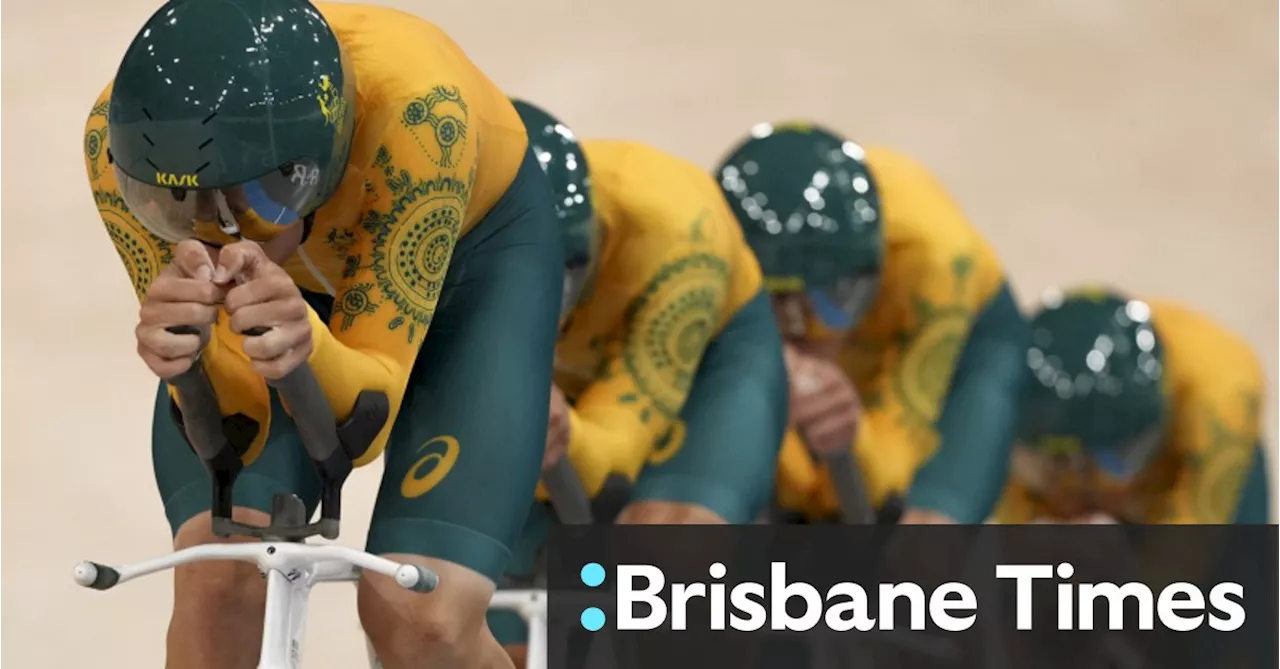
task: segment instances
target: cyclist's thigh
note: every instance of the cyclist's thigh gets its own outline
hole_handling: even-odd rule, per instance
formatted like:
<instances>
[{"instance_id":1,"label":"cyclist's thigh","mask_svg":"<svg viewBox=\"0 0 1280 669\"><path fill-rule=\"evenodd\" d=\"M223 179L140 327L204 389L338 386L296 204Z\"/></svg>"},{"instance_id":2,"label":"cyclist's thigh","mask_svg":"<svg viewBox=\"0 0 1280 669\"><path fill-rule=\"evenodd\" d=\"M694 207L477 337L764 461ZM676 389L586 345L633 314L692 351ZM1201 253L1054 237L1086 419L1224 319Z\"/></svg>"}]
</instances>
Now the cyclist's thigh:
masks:
<instances>
[{"instance_id":1,"label":"cyclist's thigh","mask_svg":"<svg viewBox=\"0 0 1280 669\"><path fill-rule=\"evenodd\" d=\"M504 570L527 515L539 475L547 425L552 366L563 280L562 254L549 188L531 153L510 188L481 222L457 243L432 323L416 363L385 454L385 469L367 541L370 552L411 554L446 560L468 568L496 582Z\"/></svg>"},{"instance_id":2,"label":"cyclist's thigh","mask_svg":"<svg viewBox=\"0 0 1280 669\"><path fill-rule=\"evenodd\" d=\"M251 465L239 473L233 491L234 505L269 513L273 497L282 493L296 494L305 502L309 511L314 510L319 494L319 482L312 464L297 435L296 429L272 391L270 431L263 451ZM192 518L210 510L211 486L210 476L187 441L173 415L165 383L161 382L158 389L153 418L152 444L154 473L169 524L175 537L181 526Z\"/></svg>"},{"instance_id":3,"label":"cyclist's thigh","mask_svg":"<svg viewBox=\"0 0 1280 669\"><path fill-rule=\"evenodd\" d=\"M771 498L778 454L787 423L788 391L781 339L766 295L762 292L740 310L705 350L680 419L660 447L655 450L633 489L633 501L664 501L694 504L710 510L732 524L752 523Z\"/></svg>"}]
</instances>

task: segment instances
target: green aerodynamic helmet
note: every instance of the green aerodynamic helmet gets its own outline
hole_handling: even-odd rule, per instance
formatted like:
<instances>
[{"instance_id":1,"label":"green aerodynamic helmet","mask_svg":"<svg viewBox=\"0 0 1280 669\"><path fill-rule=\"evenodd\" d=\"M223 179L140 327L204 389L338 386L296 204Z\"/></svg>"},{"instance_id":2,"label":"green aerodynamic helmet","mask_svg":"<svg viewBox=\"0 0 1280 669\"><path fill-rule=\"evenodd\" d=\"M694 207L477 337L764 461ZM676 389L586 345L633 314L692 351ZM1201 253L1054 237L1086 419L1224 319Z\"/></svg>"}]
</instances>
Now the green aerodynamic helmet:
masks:
<instances>
[{"instance_id":1,"label":"green aerodynamic helmet","mask_svg":"<svg viewBox=\"0 0 1280 669\"><path fill-rule=\"evenodd\" d=\"M1085 457L1106 474L1125 481L1143 470L1154 458L1163 440L1166 414L1164 351L1152 320L1149 304L1102 289L1081 289L1064 294L1058 290L1048 291L1032 321L1032 342L1027 354L1030 375L1023 397L1019 436L1022 444L1044 454L1060 458Z\"/></svg>"},{"instance_id":2,"label":"green aerodynamic helmet","mask_svg":"<svg viewBox=\"0 0 1280 669\"><path fill-rule=\"evenodd\" d=\"M805 292L815 314L829 329L844 330L855 326L871 304L878 289L883 250L880 202L873 177L865 164L865 153L859 145L819 127L801 123L761 124L725 158L717 170L718 181L763 269L767 286L775 293Z\"/></svg>"},{"instance_id":3,"label":"green aerodynamic helmet","mask_svg":"<svg viewBox=\"0 0 1280 669\"><path fill-rule=\"evenodd\" d=\"M530 147L550 182L556 198L555 207L564 245L566 267L562 308L562 315L567 314L587 291L589 280L594 272L598 238L591 197L591 188L587 162L579 141L569 128L544 110L522 100L513 99L512 102L527 130Z\"/></svg>"},{"instance_id":4,"label":"green aerodynamic helmet","mask_svg":"<svg viewBox=\"0 0 1280 669\"><path fill-rule=\"evenodd\" d=\"M221 232L230 237L268 238L297 220L307 220L333 194L342 178L353 134L355 80L343 49L323 16L307 0L174 0L162 6L142 28L127 49L114 80L109 109L110 156L124 197L133 214L156 236L172 241Z\"/></svg>"}]
</instances>

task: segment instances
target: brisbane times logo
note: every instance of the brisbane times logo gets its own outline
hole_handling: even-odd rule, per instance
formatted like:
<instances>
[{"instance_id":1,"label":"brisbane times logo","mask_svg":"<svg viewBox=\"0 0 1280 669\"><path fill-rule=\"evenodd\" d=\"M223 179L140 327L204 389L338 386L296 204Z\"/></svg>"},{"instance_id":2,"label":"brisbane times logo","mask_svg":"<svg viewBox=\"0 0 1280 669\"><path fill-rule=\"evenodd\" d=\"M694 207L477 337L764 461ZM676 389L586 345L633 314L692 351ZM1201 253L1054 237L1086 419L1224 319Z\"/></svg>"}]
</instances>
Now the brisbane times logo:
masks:
<instances>
[{"instance_id":1,"label":"brisbane times logo","mask_svg":"<svg viewBox=\"0 0 1280 669\"><path fill-rule=\"evenodd\" d=\"M950 581L927 590L914 582L875 583L841 582L822 588L793 577L785 561L770 562L768 583L732 578L723 562L709 564L705 581L670 583L661 567L647 564L619 564L610 575L601 563L588 563L580 569L580 582L612 600L613 621L601 605L582 608L578 622L590 632L608 628L621 631L780 631L803 632L821 628L837 632L860 632L927 629L929 625L948 632L963 632L973 627L980 612L980 600L971 585ZM1207 591L1189 582L1173 582L1156 589L1141 582L1076 582L1073 564L996 564L994 578L1012 584L1016 591L1015 629L1030 630L1046 621L1060 630L1150 630L1161 628L1185 633L1206 627L1222 632L1236 631L1245 624L1244 585L1231 581L1216 583ZM1036 584L1054 583L1056 620L1034 621ZM1105 620L1094 614L1098 610L1105 612Z\"/></svg>"}]
</instances>

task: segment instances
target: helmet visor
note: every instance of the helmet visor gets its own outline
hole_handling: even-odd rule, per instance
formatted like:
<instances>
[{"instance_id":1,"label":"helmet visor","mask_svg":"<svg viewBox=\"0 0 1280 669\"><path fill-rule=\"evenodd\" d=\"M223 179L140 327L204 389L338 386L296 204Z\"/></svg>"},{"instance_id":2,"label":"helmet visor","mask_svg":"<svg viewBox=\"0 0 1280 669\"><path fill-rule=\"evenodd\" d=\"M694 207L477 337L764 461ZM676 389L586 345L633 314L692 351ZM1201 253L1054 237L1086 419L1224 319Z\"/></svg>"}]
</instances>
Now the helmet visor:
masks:
<instances>
[{"instance_id":1,"label":"helmet visor","mask_svg":"<svg viewBox=\"0 0 1280 669\"><path fill-rule=\"evenodd\" d=\"M193 238L215 242L244 238L259 241L267 241L309 213L307 209L316 199L320 186L320 169L313 161L297 159L250 181L229 187L213 189L175 186L158 186L138 181L116 167L116 174L123 198L136 218L157 237L174 243Z\"/></svg>"},{"instance_id":2,"label":"helmet visor","mask_svg":"<svg viewBox=\"0 0 1280 669\"><path fill-rule=\"evenodd\" d=\"M1116 445L1093 445L1087 446L1093 462L1102 473L1112 480L1124 482L1130 481L1147 468L1155 458L1163 442L1164 432L1159 425L1155 425Z\"/></svg>"},{"instance_id":3,"label":"helmet visor","mask_svg":"<svg viewBox=\"0 0 1280 669\"><path fill-rule=\"evenodd\" d=\"M1061 473L1069 471L1078 472L1090 467L1112 482L1125 483L1132 481L1150 466L1157 456L1164 439L1165 432L1159 424L1149 427L1137 434L1120 440L1104 442L1085 440L1077 436L1042 436L1033 441L1023 440L1027 455L1034 457L1040 469Z\"/></svg>"},{"instance_id":4,"label":"helmet visor","mask_svg":"<svg viewBox=\"0 0 1280 669\"><path fill-rule=\"evenodd\" d=\"M827 329L843 332L856 327L871 306L877 293L879 285L879 274L866 274L861 276L840 278L832 285L820 288L807 288L805 292L811 312Z\"/></svg>"}]
</instances>

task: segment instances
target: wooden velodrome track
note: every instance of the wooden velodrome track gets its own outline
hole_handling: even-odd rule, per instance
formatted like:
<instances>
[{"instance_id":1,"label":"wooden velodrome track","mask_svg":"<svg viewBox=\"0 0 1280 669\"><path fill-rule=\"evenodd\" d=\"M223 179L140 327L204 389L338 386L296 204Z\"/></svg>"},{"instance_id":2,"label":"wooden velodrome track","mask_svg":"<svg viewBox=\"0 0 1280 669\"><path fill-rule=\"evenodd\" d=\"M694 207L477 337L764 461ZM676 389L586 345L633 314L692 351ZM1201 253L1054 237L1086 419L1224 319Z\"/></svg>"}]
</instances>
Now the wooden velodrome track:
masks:
<instances>
[{"instance_id":1,"label":"wooden velodrome track","mask_svg":"<svg viewBox=\"0 0 1280 669\"><path fill-rule=\"evenodd\" d=\"M756 121L809 116L866 143L899 146L932 167L1003 256L1024 304L1054 283L1105 280L1141 294L1175 298L1196 305L1244 335L1257 348L1269 372L1267 439L1276 439L1277 296L1277 5L1266 0L1042 0L1008 1L726 0L579 0L436 2L399 0L389 3L440 23L505 90L551 107L583 136L622 136L643 140L708 166ZM82 121L131 38L158 0L9 1L3 8L3 656L16 667L160 667L171 589L169 577L147 578L108 594L81 590L71 581L71 566L83 558L126 563L168 551L169 537L151 474L148 434L155 381L132 352L137 303L89 196L81 157ZM307 650L310 667L359 667L364 654L349 586L316 592ZM350 483L343 540L361 542L378 474L362 470Z\"/></svg>"}]
</instances>

